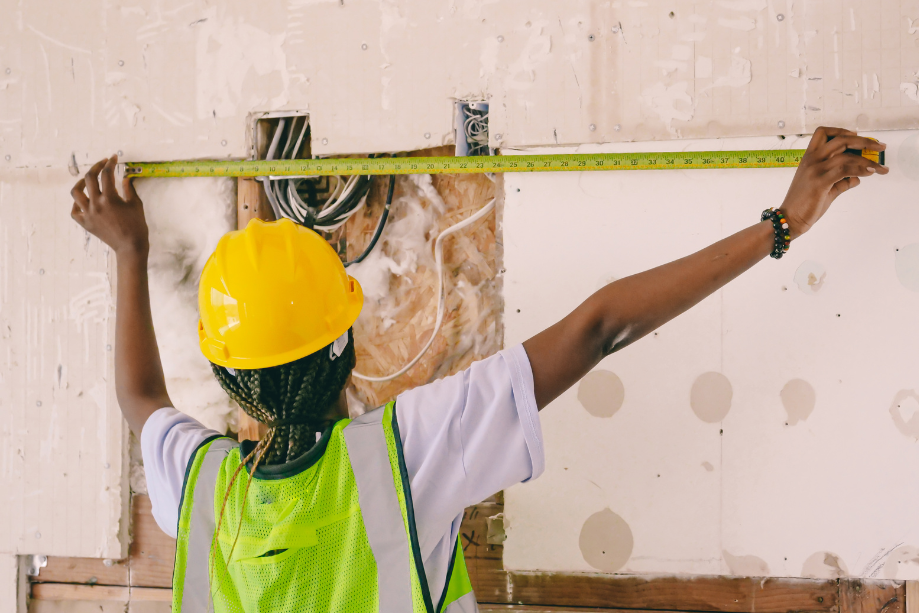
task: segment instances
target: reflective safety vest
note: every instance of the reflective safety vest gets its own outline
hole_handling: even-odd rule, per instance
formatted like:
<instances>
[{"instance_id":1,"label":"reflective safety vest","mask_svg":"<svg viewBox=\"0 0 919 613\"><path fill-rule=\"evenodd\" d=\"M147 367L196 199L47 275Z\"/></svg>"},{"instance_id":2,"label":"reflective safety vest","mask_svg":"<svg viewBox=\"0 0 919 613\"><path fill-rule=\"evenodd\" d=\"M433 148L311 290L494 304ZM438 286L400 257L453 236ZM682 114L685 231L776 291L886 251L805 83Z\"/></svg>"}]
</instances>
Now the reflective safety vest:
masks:
<instances>
[{"instance_id":1,"label":"reflective safety vest","mask_svg":"<svg viewBox=\"0 0 919 613\"><path fill-rule=\"evenodd\" d=\"M291 612L470 613L478 611L458 538L443 592L432 600L420 554L409 481L405 465L394 402L353 420L341 419L303 456L286 464L260 466L253 479L244 467L228 492L227 487L241 462L240 446L231 439L220 437L202 443L189 462L182 496L173 584L173 613L284 613ZM214 534L223 508L223 518L218 536Z\"/></svg>"}]
</instances>

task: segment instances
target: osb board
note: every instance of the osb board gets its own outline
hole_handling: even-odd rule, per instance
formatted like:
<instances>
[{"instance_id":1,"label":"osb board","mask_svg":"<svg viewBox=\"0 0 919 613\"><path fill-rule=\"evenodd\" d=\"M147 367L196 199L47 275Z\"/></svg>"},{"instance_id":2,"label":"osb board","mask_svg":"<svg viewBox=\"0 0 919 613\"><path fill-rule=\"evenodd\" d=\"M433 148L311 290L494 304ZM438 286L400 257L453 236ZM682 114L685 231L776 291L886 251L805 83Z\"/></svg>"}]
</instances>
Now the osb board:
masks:
<instances>
[{"instance_id":1,"label":"osb board","mask_svg":"<svg viewBox=\"0 0 919 613\"><path fill-rule=\"evenodd\" d=\"M370 408L382 405L404 391L465 369L473 362L492 354L500 348L502 330L500 320L501 304L495 242L496 216L494 212L444 240L444 267L445 315L441 330L425 356L406 374L389 382L375 383L354 379L353 383L360 400ZM365 300L364 308L354 327L358 372L371 376L380 376L398 371L421 350L430 338L437 312L437 280L432 257L429 262L390 278L389 290L399 306L394 322L371 300ZM433 175L433 185L446 205L445 213L436 217L435 225L428 233L427 250L433 250L433 242L439 232L473 214L495 196L495 184L483 175ZM351 219L346 226L347 258L352 259L363 252L376 229L385 200L388 178L374 180L365 210ZM397 177L389 224L396 222L406 213L399 201L408 196L417 197L418 191L406 176ZM418 151L412 155L450 155L452 147ZM376 248L391 256L385 229ZM433 206L430 200L421 196L421 203L425 210Z\"/></svg>"},{"instance_id":2,"label":"osb board","mask_svg":"<svg viewBox=\"0 0 919 613\"><path fill-rule=\"evenodd\" d=\"M69 216L72 202L68 192L76 180L65 170L46 169L0 172L0 371L0 488L5 503L0 504L0 552L121 558L127 553L127 482L126 429L114 396L113 378L114 308L110 252L102 243L82 230Z\"/></svg>"}]
</instances>

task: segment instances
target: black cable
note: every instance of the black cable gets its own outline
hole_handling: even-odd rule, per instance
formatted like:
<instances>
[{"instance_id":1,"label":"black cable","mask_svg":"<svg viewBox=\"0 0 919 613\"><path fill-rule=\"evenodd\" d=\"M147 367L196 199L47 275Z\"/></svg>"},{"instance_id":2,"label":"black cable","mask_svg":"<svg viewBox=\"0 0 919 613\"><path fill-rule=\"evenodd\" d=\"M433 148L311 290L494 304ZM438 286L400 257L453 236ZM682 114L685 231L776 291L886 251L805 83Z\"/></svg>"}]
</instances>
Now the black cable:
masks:
<instances>
[{"instance_id":1,"label":"black cable","mask_svg":"<svg viewBox=\"0 0 919 613\"><path fill-rule=\"evenodd\" d=\"M390 175L390 179L385 206L379 222L372 238L366 249L358 257L351 261L343 263L345 268L349 267L350 265L360 263L368 256L375 246L381 235L386 224L391 207L394 192L395 180L395 175Z\"/></svg>"}]
</instances>

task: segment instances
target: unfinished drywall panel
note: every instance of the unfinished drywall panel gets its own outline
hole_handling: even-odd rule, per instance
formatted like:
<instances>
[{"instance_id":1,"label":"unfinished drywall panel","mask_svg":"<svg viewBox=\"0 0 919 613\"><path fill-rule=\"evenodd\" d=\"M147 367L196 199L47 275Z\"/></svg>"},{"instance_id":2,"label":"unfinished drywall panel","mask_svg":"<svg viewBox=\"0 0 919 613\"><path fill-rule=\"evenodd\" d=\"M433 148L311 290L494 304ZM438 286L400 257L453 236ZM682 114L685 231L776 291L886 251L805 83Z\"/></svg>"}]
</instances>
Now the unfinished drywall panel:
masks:
<instances>
[{"instance_id":1,"label":"unfinished drywall panel","mask_svg":"<svg viewBox=\"0 0 919 613\"><path fill-rule=\"evenodd\" d=\"M675 0L671 2L510 0L427 1L327 0L256 5L238 0L220 3L135 0L115 5L96 0L74 4L37 0L8 8L0 35L0 164L66 166L72 154L80 165L119 150L132 160L248 157L243 124L249 112L298 109L312 112L315 155L418 149L453 143L453 99L489 99L492 146L528 146L741 135L802 133L828 122L866 129L916 128L919 118L919 28L919 0L886 0L868 3L815 0L729 1Z\"/></svg>"},{"instance_id":2,"label":"unfinished drywall panel","mask_svg":"<svg viewBox=\"0 0 919 613\"><path fill-rule=\"evenodd\" d=\"M822 222L780 261L767 260L684 315L607 360L541 414L548 458L545 477L507 491L505 563L511 569L836 577L916 578L919 531L910 517L919 495L910 473L919 440L916 366L919 331L914 324L919 296L911 285L919 270L912 245L918 242L919 215L914 196L919 179L919 134L912 132L873 133L888 144L889 176L865 179L858 189L839 198ZM602 284L677 258L758 221L761 210L781 203L794 169L506 175L505 252L506 343L518 343L558 320ZM805 147L806 139L761 138L686 142L685 147L697 150ZM655 150L654 143L602 147L604 151ZM575 221L577 232L558 232L561 206L568 224Z\"/></svg>"},{"instance_id":3,"label":"unfinished drywall panel","mask_svg":"<svg viewBox=\"0 0 919 613\"><path fill-rule=\"evenodd\" d=\"M3 349L0 366L0 484L7 503L0 505L0 551L11 553L110 557L119 558L126 552L126 523L127 475L125 451L126 432L112 387L114 313L108 249L81 229L68 217L71 204L66 195L75 179L62 170L19 170L0 174L0 299L0 335Z\"/></svg>"}]
</instances>

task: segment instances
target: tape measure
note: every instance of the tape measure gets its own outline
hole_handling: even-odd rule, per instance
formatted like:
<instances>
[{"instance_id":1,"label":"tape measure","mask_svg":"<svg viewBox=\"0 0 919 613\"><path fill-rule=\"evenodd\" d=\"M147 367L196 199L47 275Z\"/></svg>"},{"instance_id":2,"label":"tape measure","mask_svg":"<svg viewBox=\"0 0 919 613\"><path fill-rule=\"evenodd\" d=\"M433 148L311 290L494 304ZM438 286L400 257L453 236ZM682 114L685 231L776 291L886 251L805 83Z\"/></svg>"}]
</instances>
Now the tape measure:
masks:
<instances>
[{"instance_id":1,"label":"tape measure","mask_svg":"<svg viewBox=\"0 0 919 613\"><path fill-rule=\"evenodd\" d=\"M154 163L124 163L124 175L139 178L193 177L301 177L349 175L442 174L622 170L664 170L797 167L806 151L798 150L761 150L682 152L617 153L452 157L399 157L234 161L207 160ZM879 162L878 152L850 150ZM881 151L880 164L884 163Z\"/></svg>"}]
</instances>

